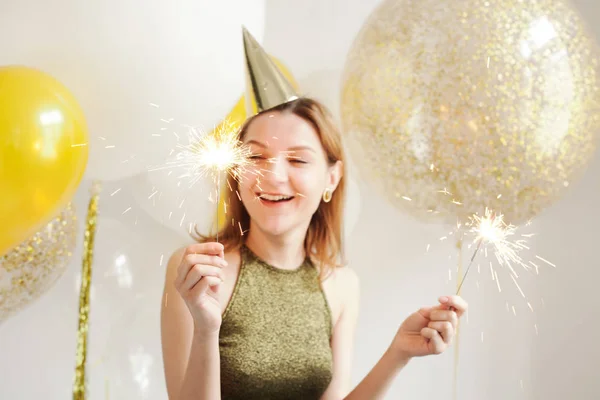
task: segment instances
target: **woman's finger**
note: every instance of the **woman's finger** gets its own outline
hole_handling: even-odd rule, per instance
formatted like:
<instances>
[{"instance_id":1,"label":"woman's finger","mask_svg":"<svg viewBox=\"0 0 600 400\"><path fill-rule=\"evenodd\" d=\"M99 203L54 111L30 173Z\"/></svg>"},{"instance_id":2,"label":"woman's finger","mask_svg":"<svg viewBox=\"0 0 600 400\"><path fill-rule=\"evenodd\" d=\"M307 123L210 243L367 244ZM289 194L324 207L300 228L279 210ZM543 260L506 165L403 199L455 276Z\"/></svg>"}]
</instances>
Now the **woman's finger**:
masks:
<instances>
[{"instance_id":1,"label":"woman's finger","mask_svg":"<svg viewBox=\"0 0 600 400\"><path fill-rule=\"evenodd\" d=\"M223 282L218 278L210 276L205 276L200 279L198 283L187 292L190 299L199 298L202 294L204 294L210 287L218 286Z\"/></svg>"},{"instance_id":2,"label":"woman's finger","mask_svg":"<svg viewBox=\"0 0 600 400\"><path fill-rule=\"evenodd\" d=\"M222 258L217 255L199 254L187 254L183 259L180 268L184 270L188 269L192 266L197 264L212 265L218 267L223 267L227 266L227 262Z\"/></svg>"},{"instance_id":3,"label":"woman's finger","mask_svg":"<svg viewBox=\"0 0 600 400\"><path fill-rule=\"evenodd\" d=\"M436 309L431 312L429 317L431 321L444 321L451 322L452 326L456 327L458 323L458 316L456 312L451 310L444 310Z\"/></svg>"},{"instance_id":4,"label":"woman's finger","mask_svg":"<svg viewBox=\"0 0 600 400\"><path fill-rule=\"evenodd\" d=\"M224 250L224 246L220 243L216 242L206 242L204 243L197 243L190 245L186 247L184 255L193 254L200 254L217 255L221 254Z\"/></svg>"},{"instance_id":5,"label":"woman's finger","mask_svg":"<svg viewBox=\"0 0 600 400\"><path fill-rule=\"evenodd\" d=\"M440 303L448 307L452 310L456 311L459 318L466 312L468 308L468 304L462 297L455 295L451 296L443 296L439 298Z\"/></svg>"},{"instance_id":6,"label":"woman's finger","mask_svg":"<svg viewBox=\"0 0 600 400\"><path fill-rule=\"evenodd\" d=\"M181 286L181 290L186 291L191 289L202 277L207 276L215 277L220 280L224 280L223 272L221 268L209 265L195 264L189 271L182 285Z\"/></svg>"},{"instance_id":7,"label":"woman's finger","mask_svg":"<svg viewBox=\"0 0 600 400\"><path fill-rule=\"evenodd\" d=\"M429 340L429 348L431 353L436 354L441 354L445 348L445 344L443 340L437 330L427 327L426 327L421 330L421 335L425 338Z\"/></svg>"},{"instance_id":8,"label":"woman's finger","mask_svg":"<svg viewBox=\"0 0 600 400\"><path fill-rule=\"evenodd\" d=\"M428 324L428 328L435 329L439 333L443 340L446 344L450 344L454 335L454 329L450 322L446 321L433 321Z\"/></svg>"},{"instance_id":9,"label":"woman's finger","mask_svg":"<svg viewBox=\"0 0 600 400\"><path fill-rule=\"evenodd\" d=\"M178 268L177 276L175 282L176 287L180 288L192 268L196 265L208 265L217 267L222 268L227 266L227 262L222 258L218 256L203 254L186 254L183 258Z\"/></svg>"}]
</instances>

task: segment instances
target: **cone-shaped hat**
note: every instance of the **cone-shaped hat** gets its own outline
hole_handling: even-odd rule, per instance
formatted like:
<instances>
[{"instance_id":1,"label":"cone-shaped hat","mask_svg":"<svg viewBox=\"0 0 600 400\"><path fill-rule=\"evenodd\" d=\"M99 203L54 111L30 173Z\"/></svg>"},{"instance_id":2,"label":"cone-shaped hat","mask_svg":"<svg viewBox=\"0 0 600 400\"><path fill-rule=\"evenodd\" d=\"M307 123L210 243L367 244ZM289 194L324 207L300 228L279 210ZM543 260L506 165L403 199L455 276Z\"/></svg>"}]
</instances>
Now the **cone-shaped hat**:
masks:
<instances>
[{"instance_id":1,"label":"cone-shaped hat","mask_svg":"<svg viewBox=\"0 0 600 400\"><path fill-rule=\"evenodd\" d=\"M257 41L248 31L245 27L242 27L245 56L246 84L246 106L247 118L261 112L298 98L299 96L294 89L292 85L281 72L269 56Z\"/></svg>"}]
</instances>

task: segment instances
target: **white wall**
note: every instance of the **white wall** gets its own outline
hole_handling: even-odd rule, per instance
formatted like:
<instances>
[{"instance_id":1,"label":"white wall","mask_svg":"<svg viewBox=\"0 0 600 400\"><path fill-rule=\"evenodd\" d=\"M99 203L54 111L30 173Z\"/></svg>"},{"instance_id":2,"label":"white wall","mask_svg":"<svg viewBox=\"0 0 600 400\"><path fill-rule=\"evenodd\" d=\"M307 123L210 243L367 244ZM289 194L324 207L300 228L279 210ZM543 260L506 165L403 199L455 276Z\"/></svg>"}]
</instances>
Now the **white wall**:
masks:
<instances>
[{"instance_id":1,"label":"white wall","mask_svg":"<svg viewBox=\"0 0 600 400\"><path fill-rule=\"evenodd\" d=\"M600 152L580 183L529 228L539 235L531 241L532 251L556 263L557 269L546 267L522 285L535 312L530 311L516 290L505 280L501 294L483 269L480 276L473 270L462 292L472 306L460 336L459 399L484 400L590 400L600 398L600 345L593 339L600 330L597 289L600 276L597 245L600 193ZM136 206L131 192L143 177L136 177L129 181L110 183L105 187L96 250L89 366L91 399L165 399L159 338L158 313L162 280L161 258L187 239L162 227ZM446 233L443 227L425 225L395 210L386 201L370 194L367 182L360 182L362 210L348 243L349 257L362 282L362 298L353 371L355 384L369 371L391 340L400 322L418 307L436 302L437 296L455 291L455 273L450 281L447 270L456 268L457 256L452 242L437 240ZM0 399L68 398L73 377L77 308L77 283L81 245L67 272L54 288L39 301L0 325ZM269 0L267 10L264 46L288 65L305 89L336 108L339 74L353 37L377 0L304 0ZM454 353L453 349L443 355L414 361L402 373L390 389L388 399L452 399ZM600 6L594 0L577 1L600 38ZM87 198L87 181L76 196L80 216L84 215ZM119 187L123 188L116 196L109 195ZM132 204L134 209L122 214Z\"/></svg>"}]
</instances>

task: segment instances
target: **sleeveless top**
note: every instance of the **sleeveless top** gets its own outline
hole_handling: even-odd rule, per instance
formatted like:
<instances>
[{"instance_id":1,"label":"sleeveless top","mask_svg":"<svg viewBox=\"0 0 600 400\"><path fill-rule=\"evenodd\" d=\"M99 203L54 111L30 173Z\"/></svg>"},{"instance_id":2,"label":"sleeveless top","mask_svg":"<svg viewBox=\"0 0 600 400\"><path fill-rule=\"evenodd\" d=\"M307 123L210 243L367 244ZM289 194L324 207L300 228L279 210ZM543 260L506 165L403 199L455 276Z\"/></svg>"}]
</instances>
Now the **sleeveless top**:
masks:
<instances>
[{"instance_id":1,"label":"sleeveless top","mask_svg":"<svg viewBox=\"0 0 600 400\"><path fill-rule=\"evenodd\" d=\"M331 312L318 278L318 271L308 259L296 270L284 270L273 267L257 257L250 249L242 245L240 271L229 303L224 311L219 340L221 371L221 399L226 400L319 399L327 388L332 378L332 353L330 345L332 330Z\"/></svg>"}]
</instances>

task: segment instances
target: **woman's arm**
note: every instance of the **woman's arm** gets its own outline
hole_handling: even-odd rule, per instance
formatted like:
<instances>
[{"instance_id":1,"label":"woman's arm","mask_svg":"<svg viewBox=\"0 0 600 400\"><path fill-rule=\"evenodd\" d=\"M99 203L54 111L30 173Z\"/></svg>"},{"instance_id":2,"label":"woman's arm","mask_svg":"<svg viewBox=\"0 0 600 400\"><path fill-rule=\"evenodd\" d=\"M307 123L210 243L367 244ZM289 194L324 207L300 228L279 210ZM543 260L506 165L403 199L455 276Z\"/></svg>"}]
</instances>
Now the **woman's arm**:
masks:
<instances>
[{"instance_id":1,"label":"woman's arm","mask_svg":"<svg viewBox=\"0 0 600 400\"><path fill-rule=\"evenodd\" d=\"M368 399L370 400L383 399L389 387L399 372L408 362L411 358L407 357L399 356L388 350L384 354L375 366L369 373L360 383L348 396L344 397L344 400L361 400Z\"/></svg>"},{"instance_id":2,"label":"woman's arm","mask_svg":"<svg viewBox=\"0 0 600 400\"><path fill-rule=\"evenodd\" d=\"M330 277L331 281L323 284L329 287L333 296L340 298L341 313L335 323L331 343L333 362L333 373L332 380L327 390L321 398L321 400L340 400L351 391L351 370L354 342L354 335L358 316L359 302L359 282L356 273L347 266L338 270Z\"/></svg>"},{"instance_id":3,"label":"woman's arm","mask_svg":"<svg viewBox=\"0 0 600 400\"><path fill-rule=\"evenodd\" d=\"M370 400L383 399L385 394L395 377L408 362L410 358L401 356L388 349L376 365L354 390L350 391L351 387L351 359L353 351L354 334L358 317L360 290L358 278L353 270L348 268L338 269L339 274L335 279L334 292L342 298L342 311L339 319L336 323L331 343L333 355L333 379L328 389L320 400L338 400L342 399L353 400Z\"/></svg>"},{"instance_id":4,"label":"woman's arm","mask_svg":"<svg viewBox=\"0 0 600 400\"><path fill-rule=\"evenodd\" d=\"M161 315L161 328L163 359L168 396L170 400L217 400L221 399L220 390L220 360L218 342L218 333L209 337L200 335L195 331L192 317L185 303L176 289L174 284L184 250L180 250L171 257L168 264L162 302Z\"/></svg>"},{"instance_id":5,"label":"woman's arm","mask_svg":"<svg viewBox=\"0 0 600 400\"><path fill-rule=\"evenodd\" d=\"M350 374L350 355L353 351L352 344L358 312L358 279L352 270L348 269L344 272L345 278L339 280L335 291L342 300L342 314L337 323L332 340L332 347L334 363L334 372L332 382L322 400L373 400L382 399L395 377L412 358L442 353L451 345L459 320L468 308L468 304L459 296L443 296L438 299L439 305L421 308L404 320L387 350L375 366L356 388L346 395Z\"/></svg>"}]
</instances>

